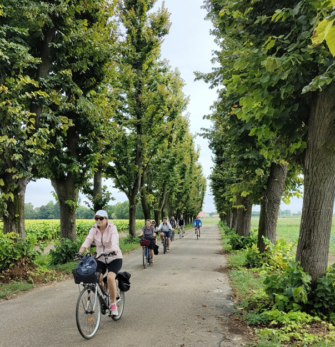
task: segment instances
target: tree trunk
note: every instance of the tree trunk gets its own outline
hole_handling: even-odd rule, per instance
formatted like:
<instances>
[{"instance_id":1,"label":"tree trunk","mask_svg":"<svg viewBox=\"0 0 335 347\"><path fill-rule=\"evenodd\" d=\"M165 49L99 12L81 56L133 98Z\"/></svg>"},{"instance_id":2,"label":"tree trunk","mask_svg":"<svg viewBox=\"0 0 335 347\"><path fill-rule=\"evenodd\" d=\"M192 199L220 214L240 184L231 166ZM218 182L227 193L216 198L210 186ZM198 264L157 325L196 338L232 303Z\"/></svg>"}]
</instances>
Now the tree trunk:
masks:
<instances>
[{"instance_id":1,"label":"tree trunk","mask_svg":"<svg viewBox=\"0 0 335 347\"><path fill-rule=\"evenodd\" d=\"M177 216L172 207L169 201L168 201L166 205L167 205L167 215L170 217L174 216L176 220L177 218Z\"/></svg>"},{"instance_id":2,"label":"tree trunk","mask_svg":"<svg viewBox=\"0 0 335 347\"><path fill-rule=\"evenodd\" d=\"M228 211L227 209L226 216L226 221L227 225L231 230L232 226L232 222L233 214L230 208Z\"/></svg>"},{"instance_id":3,"label":"tree trunk","mask_svg":"<svg viewBox=\"0 0 335 347\"><path fill-rule=\"evenodd\" d=\"M167 217L169 220L170 216L167 216L166 211L166 199L165 197L164 202L162 206L161 213L161 218L163 221L163 217Z\"/></svg>"},{"instance_id":4,"label":"tree trunk","mask_svg":"<svg viewBox=\"0 0 335 347\"><path fill-rule=\"evenodd\" d=\"M13 184L14 183L18 186L12 191L7 192L4 188L3 191L4 193L8 193L12 192L14 199L6 200L8 216L4 215L3 220L3 230L4 234L14 232L24 239L26 239L25 229L24 220L25 222L24 213L24 207L26 187L28 182L28 178L21 178L13 181L10 174L10 181L5 180L5 186L8 186L9 183Z\"/></svg>"},{"instance_id":5,"label":"tree trunk","mask_svg":"<svg viewBox=\"0 0 335 347\"><path fill-rule=\"evenodd\" d=\"M93 182L93 204L94 212L96 212L99 210L103 209L102 196L102 171L100 168L95 172Z\"/></svg>"},{"instance_id":6,"label":"tree trunk","mask_svg":"<svg viewBox=\"0 0 335 347\"><path fill-rule=\"evenodd\" d=\"M263 253L266 246L264 242L263 237L268 238L274 245L276 241L276 230L277 226L278 212L280 207L281 199L283 191L284 191L287 173L287 164L280 164L272 163L270 173L267 184L267 188L263 191L261 203L261 209L259 222L258 235L258 241L257 245L260 252Z\"/></svg>"},{"instance_id":7,"label":"tree trunk","mask_svg":"<svg viewBox=\"0 0 335 347\"><path fill-rule=\"evenodd\" d=\"M161 215L160 211L156 210L154 212L155 215L155 219L157 227L159 226L160 222L160 215Z\"/></svg>"},{"instance_id":8,"label":"tree trunk","mask_svg":"<svg viewBox=\"0 0 335 347\"><path fill-rule=\"evenodd\" d=\"M145 219L145 220L150 219L151 219L151 211L150 206L147 199L147 194L146 183L146 179L147 175L145 174L144 173L141 182L141 189L140 191L142 208Z\"/></svg>"},{"instance_id":9,"label":"tree trunk","mask_svg":"<svg viewBox=\"0 0 335 347\"><path fill-rule=\"evenodd\" d=\"M40 46L40 56L41 62L38 67L36 76L36 80L39 81L42 79L46 78L49 74L52 67L51 47L50 43L54 41L56 33L56 27L50 27L44 31L44 39ZM30 112L34 114L35 122L34 126L38 126L40 118L43 108L43 103L34 98L31 103L30 108Z\"/></svg>"},{"instance_id":10,"label":"tree trunk","mask_svg":"<svg viewBox=\"0 0 335 347\"><path fill-rule=\"evenodd\" d=\"M242 205L245 207L238 208L237 211L237 227L236 231L238 235L243 236L249 236L250 234L251 220L252 206L252 202L248 197L244 197L238 196L237 199L237 205L241 206Z\"/></svg>"},{"instance_id":11,"label":"tree trunk","mask_svg":"<svg viewBox=\"0 0 335 347\"><path fill-rule=\"evenodd\" d=\"M134 239L136 236L136 223L135 225L136 219L136 206L137 206L136 202L136 198L129 200L129 233Z\"/></svg>"},{"instance_id":12,"label":"tree trunk","mask_svg":"<svg viewBox=\"0 0 335 347\"><path fill-rule=\"evenodd\" d=\"M72 241L76 241L76 224L75 213L79 195L78 190L75 186L75 179L72 174L68 174L67 178L61 179L52 179L51 181L54 188L56 192L60 206L60 218L61 238L67 238Z\"/></svg>"},{"instance_id":13,"label":"tree trunk","mask_svg":"<svg viewBox=\"0 0 335 347\"><path fill-rule=\"evenodd\" d=\"M237 209L235 208L233 208L232 213L232 229L236 230L237 228Z\"/></svg>"},{"instance_id":14,"label":"tree trunk","mask_svg":"<svg viewBox=\"0 0 335 347\"><path fill-rule=\"evenodd\" d=\"M333 82L329 87L315 96L312 105L308 128L307 148L305 153L304 164L304 195L302 216L296 258L301 264L304 270L310 274L314 285L319 277L323 276L327 268L330 237L333 213L335 193L335 102L334 93L335 95L335 85Z\"/></svg>"}]
</instances>

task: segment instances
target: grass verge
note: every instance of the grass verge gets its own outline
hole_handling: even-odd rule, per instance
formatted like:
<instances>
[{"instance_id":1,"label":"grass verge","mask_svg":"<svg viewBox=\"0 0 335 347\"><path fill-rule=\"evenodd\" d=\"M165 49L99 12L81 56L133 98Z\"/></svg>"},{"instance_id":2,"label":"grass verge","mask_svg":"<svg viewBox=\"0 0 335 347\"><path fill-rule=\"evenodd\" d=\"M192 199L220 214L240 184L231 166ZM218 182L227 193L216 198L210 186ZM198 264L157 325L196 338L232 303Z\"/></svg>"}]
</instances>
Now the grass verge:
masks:
<instances>
[{"instance_id":1,"label":"grass verge","mask_svg":"<svg viewBox=\"0 0 335 347\"><path fill-rule=\"evenodd\" d=\"M264 281L271 273L265 267L259 268L251 268L246 266L246 255L249 252L245 249L233 251L228 243L229 239L229 232L220 226L224 253L227 255L230 281L233 288L236 311L234 315L245 326L244 335L249 338L250 342L247 346L258 347L326 347L335 346L335 325L314 314L301 310L285 310L281 311L275 307L266 293Z\"/></svg>"},{"instance_id":2,"label":"grass verge","mask_svg":"<svg viewBox=\"0 0 335 347\"><path fill-rule=\"evenodd\" d=\"M34 287L34 284L30 284L25 282L16 282L18 283L4 284L0 285L0 299L11 296L12 295L22 291L26 291Z\"/></svg>"}]
</instances>

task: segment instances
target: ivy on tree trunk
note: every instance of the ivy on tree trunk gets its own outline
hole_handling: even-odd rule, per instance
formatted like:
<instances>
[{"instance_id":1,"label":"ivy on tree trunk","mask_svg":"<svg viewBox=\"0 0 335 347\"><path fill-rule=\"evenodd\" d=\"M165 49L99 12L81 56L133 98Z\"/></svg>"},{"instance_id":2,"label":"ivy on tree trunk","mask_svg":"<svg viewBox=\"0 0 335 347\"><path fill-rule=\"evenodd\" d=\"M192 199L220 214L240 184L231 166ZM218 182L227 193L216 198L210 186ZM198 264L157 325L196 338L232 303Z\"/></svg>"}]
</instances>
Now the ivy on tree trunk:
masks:
<instances>
[{"instance_id":1,"label":"ivy on tree trunk","mask_svg":"<svg viewBox=\"0 0 335 347\"><path fill-rule=\"evenodd\" d=\"M7 207L7 213L3 217L3 230L4 234L12 232L18 233L21 238L26 239L24 220L24 202L26 187L28 182L28 178L24 178L13 180L10 176L9 180L5 182L5 187L2 189L5 194L6 192L6 187L11 185L15 185L13 192L13 199L9 199L6 201Z\"/></svg>"}]
</instances>

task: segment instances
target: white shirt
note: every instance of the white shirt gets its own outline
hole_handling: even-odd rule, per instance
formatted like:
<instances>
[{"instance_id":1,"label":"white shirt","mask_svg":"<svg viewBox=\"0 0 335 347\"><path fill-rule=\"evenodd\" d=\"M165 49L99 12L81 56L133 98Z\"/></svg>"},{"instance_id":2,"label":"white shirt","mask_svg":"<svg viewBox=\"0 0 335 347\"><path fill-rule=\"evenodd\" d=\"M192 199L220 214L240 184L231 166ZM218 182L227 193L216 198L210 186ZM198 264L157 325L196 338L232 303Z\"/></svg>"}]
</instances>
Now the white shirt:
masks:
<instances>
[{"instance_id":1,"label":"white shirt","mask_svg":"<svg viewBox=\"0 0 335 347\"><path fill-rule=\"evenodd\" d=\"M158 228L159 232L162 228L162 231L168 231L173 229L170 223L168 222L165 224L163 224L163 221L159 226Z\"/></svg>"}]
</instances>

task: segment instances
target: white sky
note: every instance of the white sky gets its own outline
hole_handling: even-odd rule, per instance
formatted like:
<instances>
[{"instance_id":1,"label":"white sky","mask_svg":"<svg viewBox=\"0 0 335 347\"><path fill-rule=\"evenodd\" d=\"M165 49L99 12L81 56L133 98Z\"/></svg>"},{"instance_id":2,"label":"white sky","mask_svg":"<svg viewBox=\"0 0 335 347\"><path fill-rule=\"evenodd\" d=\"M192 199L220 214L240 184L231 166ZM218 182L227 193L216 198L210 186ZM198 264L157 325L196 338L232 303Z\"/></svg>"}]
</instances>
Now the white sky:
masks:
<instances>
[{"instance_id":1,"label":"white sky","mask_svg":"<svg viewBox=\"0 0 335 347\"><path fill-rule=\"evenodd\" d=\"M211 60L212 52L216 47L212 36L210 36L211 23L204 20L206 13L205 9L201 9L204 0L166 0L165 5L171 14L170 19L172 23L170 33L165 39L162 49L162 58L169 60L171 66L180 70L182 78L185 80L186 84L184 91L186 95L190 96L190 103L187 111L190 115L191 125L191 133L196 134L202 128L207 128L211 126L211 122L207 120L203 120L203 116L210 113L209 109L216 97L216 90L210 90L204 82L194 82L194 71L210 72L212 68ZM35 207L43 205L53 199L51 192L53 189L49 180L41 179L36 182L32 182L28 184L26 196L26 202L31 202ZM211 171L212 162L211 158L212 154L208 146L207 141L198 136L194 142L201 147L200 161L202 165L205 176L208 177ZM213 212L216 210L209 189L207 189L203 210L207 212ZM302 199L293 199L289 206L283 204L282 209L291 209L293 213L302 210ZM112 181L107 182L116 200L114 202L122 202L126 200L126 196L112 188ZM163 0L158 0L157 6L161 6Z\"/></svg>"}]
</instances>

